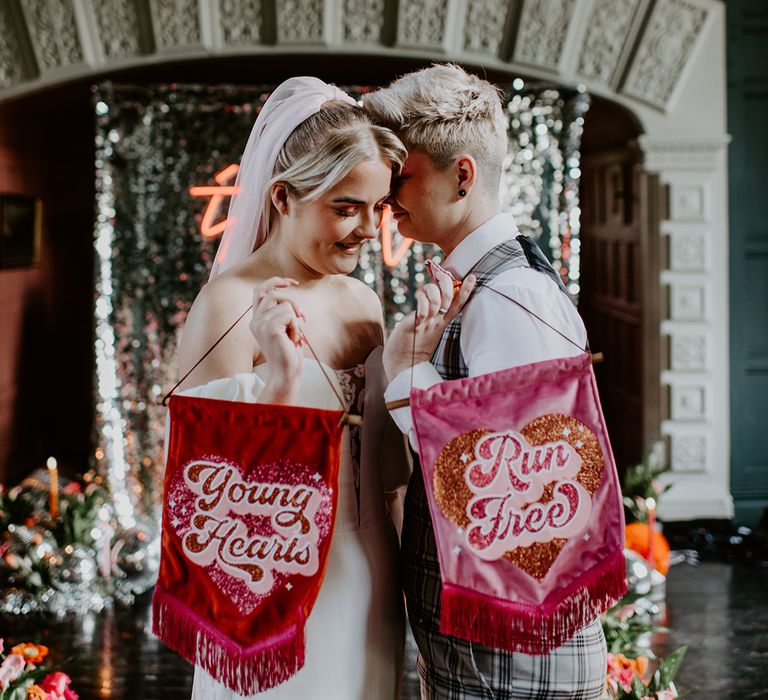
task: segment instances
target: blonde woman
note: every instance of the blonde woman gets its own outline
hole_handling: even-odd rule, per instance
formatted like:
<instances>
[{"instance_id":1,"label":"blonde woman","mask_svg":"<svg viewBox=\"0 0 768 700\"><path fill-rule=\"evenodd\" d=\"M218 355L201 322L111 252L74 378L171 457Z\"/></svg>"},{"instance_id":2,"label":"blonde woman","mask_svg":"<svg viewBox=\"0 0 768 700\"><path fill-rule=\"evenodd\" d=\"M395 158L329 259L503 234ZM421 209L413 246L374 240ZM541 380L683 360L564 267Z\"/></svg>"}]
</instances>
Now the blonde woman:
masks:
<instances>
[{"instance_id":1,"label":"blonde woman","mask_svg":"<svg viewBox=\"0 0 768 700\"><path fill-rule=\"evenodd\" d=\"M412 383L422 389L448 379L479 375L533 362L574 355L586 344L586 334L581 319L540 252L519 236L512 215L501 213L498 190L507 143L506 122L497 89L455 65L439 65L407 75L365 98L365 107L375 122L393 129L410 152L393 192L393 215L403 236L438 245L446 255L444 266L455 277L473 286L475 278L519 303L564 334L559 334L514 303L484 287L478 287L461 314L460 321L448 327L457 308L449 275L437 272L437 284L429 284L419 293L417 311L404 319L391 334L384 351L385 370L391 381L385 395L391 401L406 397ZM606 667L605 641L598 619L590 623L565 644L546 656L533 656L484 647L440 633L440 570L422 475L417 464L409 484L405 502L401 563L409 618L418 646L423 699L433 699L599 698L603 687ZM402 431L413 436L410 408L399 408L392 413ZM417 316L416 365L412 374L414 320Z\"/></svg>"},{"instance_id":2,"label":"blonde woman","mask_svg":"<svg viewBox=\"0 0 768 700\"><path fill-rule=\"evenodd\" d=\"M305 666L287 682L255 696L259 698L325 698L337 700L391 700L398 695L404 638L404 617L396 564L397 538L385 506L384 490L394 490L398 473L403 473L405 455L398 448L399 431L393 426L395 440L385 434L389 420L383 405L382 314L378 297L363 284L347 276L355 268L362 243L376 237L392 174L398 172L406 156L403 146L389 130L373 125L351 97L315 78L291 78L276 89L260 114L241 162L237 184L240 189L230 205L229 226L220 245L210 281L195 302L184 329L178 355L179 374L183 376L251 303L255 306L249 322L239 323L183 383L188 395L338 409L337 400L320 367L299 339L304 334L354 413L363 413L361 436L345 432L340 470L338 511L324 580L306 629ZM234 699L238 697L198 667L192 696L198 700Z\"/></svg>"}]
</instances>

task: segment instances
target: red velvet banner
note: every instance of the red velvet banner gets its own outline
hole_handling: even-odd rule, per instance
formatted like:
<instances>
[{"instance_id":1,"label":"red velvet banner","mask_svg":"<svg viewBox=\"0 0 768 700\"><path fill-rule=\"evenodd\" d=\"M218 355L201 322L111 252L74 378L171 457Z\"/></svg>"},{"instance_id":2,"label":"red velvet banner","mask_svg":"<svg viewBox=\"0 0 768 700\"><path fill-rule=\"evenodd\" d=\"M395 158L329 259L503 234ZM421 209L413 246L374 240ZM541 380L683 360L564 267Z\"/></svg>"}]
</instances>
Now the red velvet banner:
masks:
<instances>
[{"instance_id":1,"label":"red velvet banner","mask_svg":"<svg viewBox=\"0 0 768 700\"><path fill-rule=\"evenodd\" d=\"M224 685L243 695L261 691L287 680L302 667L304 659L304 626L321 586L336 513L338 472L342 431L342 412L287 406L243 403L174 395L169 404L170 431L164 493L162 555L158 582L153 601L153 632L191 663L199 665Z\"/></svg>"}]
</instances>

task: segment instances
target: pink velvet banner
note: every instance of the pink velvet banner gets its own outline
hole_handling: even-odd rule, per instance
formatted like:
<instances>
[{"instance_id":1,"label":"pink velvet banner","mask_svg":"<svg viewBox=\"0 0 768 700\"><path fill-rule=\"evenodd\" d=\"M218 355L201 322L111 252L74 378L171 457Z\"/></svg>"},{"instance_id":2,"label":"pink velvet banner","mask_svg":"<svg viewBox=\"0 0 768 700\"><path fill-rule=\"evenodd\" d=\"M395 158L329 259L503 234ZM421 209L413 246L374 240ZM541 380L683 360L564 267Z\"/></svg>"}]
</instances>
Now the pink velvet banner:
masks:
<instances>
[{"instance_id":1,"label":"pink velvet banner","mask_svg":"<svg viewBox=\"0 0 768 700\"><path fill-rule=\"evenodd\" d=\"M443 582L441 598L441 632L493 647L535 654L549 653L625 594L624 517L616 469L598 397L590 356L584 355L536 363L481 376L443 382L426 390L412 390L411 402L422 468L436 539Z\"/></svg>"}]
</instances>

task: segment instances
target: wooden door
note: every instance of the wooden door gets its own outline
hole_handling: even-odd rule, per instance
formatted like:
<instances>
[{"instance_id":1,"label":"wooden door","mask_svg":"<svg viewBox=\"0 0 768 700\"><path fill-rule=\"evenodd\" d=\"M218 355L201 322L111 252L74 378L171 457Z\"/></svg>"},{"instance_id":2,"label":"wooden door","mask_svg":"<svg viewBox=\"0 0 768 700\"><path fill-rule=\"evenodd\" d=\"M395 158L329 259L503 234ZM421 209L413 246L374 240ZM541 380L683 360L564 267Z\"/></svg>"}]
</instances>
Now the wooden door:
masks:
<instances>
[{"instance_id":1,"label":"wooden door","mask_svg":"<svg viewBox=\"0 0 768 700\"><path fill-rule=\"evenodd\" d=\"M641 171L638 154L631 148L584 156L580 198L582 211L580 295L579 308L586 324L592 351L605 353L605 361L596 367L596 374L607 425L619 470L639 461L659 435L659 382L658 253L658 179Z\"/></svg>"}]
</instances>

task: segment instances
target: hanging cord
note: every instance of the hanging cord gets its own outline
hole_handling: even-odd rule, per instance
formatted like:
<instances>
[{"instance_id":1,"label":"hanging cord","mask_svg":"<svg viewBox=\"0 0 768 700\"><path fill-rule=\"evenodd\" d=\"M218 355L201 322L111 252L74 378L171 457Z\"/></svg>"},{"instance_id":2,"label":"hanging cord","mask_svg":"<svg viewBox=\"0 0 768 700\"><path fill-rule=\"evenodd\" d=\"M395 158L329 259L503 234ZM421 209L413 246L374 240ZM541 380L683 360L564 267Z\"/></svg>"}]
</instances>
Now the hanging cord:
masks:
<instances>
[{"instance_id":1,"label":"hanging cord","mask_svg":"<svg viewBox=\"0 0 768 700\"><path fill-rule=\"evenodd\" d=\"M584 347L574 341L558 329L553 326L515 299L486 284L478 281L477 286L483 287L493 292L514 303L525 311L530 315L535 318L555 332L567 341L576 347L582 352L588 353L593 364L597 364L603 361L604 357L603 353L591 353Z\"/></svg>"},{"instance_id":2,"label":"hanging cord","mask_svg":"<svg viewBox=\"0 0 768 700\"><path fill-rule=\"evenodd\" d=\"M301 339L307 346L314 359L318 364L325 379L331 388L340 405L343 413L339 422L351 425L360 425L363 417L350 414L349 413L342 397L335 385L328 374L325 367L312 347L305 334L302 333ZM192 367L174 386L163 398L162 405L166 406L171 397L176 390L225 338L235 327L253 308L252 303L213 344ZM414 349L415 347L415 336L414 338Z\"/></svg>"},{"instance_id":3,"label":"hanging cord","mask_svg":"<svg viewBox=\"0 0 768 700\"><path fill-rule=\"evenodd\" d=\"M486 284L478 281L476 286L485 288L511 301L576 347L582 352L588 353L593 364L597 364L603 361L604 357L603 353L591 353L586 349L574 341L558 329L547 322L518 301ZM391 411L398 408L402 408L410 405L410 397L386 402L386 408ZM415 358L416 334L416 320L414 320L414 325L412 355L410 373L410 388L413 389L413 382ZM454 290L460 287L460 282L457 286L457 280L454 280Z\"/></svg>"},{"instance_id":4,"label":"hanging cord","mask_svg":"<svg viewBox=\"0 0 768 700\"><path fill-rule=\"evenodd\" d=\"M191 374L210 354L223 340L245 316L253 307L252 303L203 355L192 367L172 388L162 399L162 405L166 407L170 398L176 390Z\"/></svg>"},{"instance_id":5,"label":"hanging cord","mask_svg":"<svg viewBox=\"0 0 768 700\"><path fill-rule=\"evenodd\" d=\"M414 380L415 355L416 343L416 338L418 322L416 316L414 316L414 324L412 340L410 372L410 389L413 390ZM385 408L390 411L410 405L410 399L406 397L406 398L385 402Z\"/></svg>"},{"instance_id":6,"label":"hanging cord","mask_svg":"<svg viewBox=\"0 0 768 700\"><path fill-rule=\"evenodd\" d=\"M413 389L415 358L416 343L418 320L417 316L414 316L414 325L412 339L412 351L410 373L410 388Z\"/></svg>"},{"instance_id":7,"label":"hanging cord","mask_svg":"<svg viewBox=\"0 0 768 700\"><path fill-rule=\"evenodd\" d=\"M362 424L362 417L360 416L349 414L343 398L328 374L325 367L312 347L304 334L302 334L303 341L307 346L329 385L334 393L344 412L340 421L352 425L358 425Z\"/></svg>"}]
</instances>

